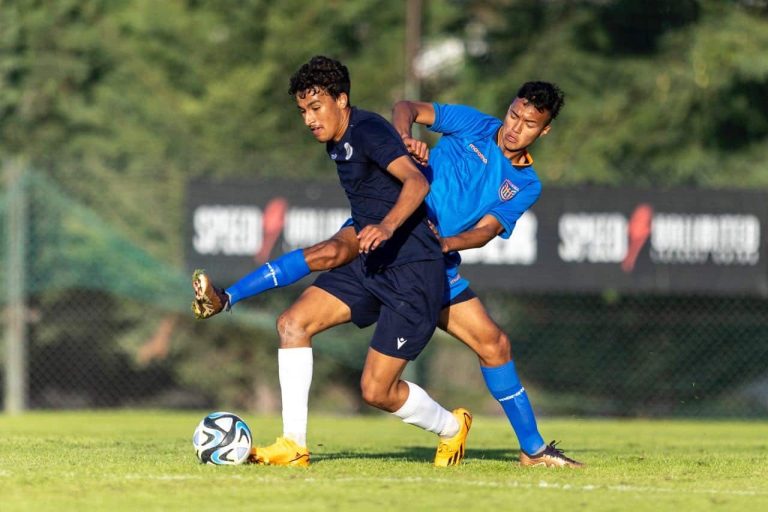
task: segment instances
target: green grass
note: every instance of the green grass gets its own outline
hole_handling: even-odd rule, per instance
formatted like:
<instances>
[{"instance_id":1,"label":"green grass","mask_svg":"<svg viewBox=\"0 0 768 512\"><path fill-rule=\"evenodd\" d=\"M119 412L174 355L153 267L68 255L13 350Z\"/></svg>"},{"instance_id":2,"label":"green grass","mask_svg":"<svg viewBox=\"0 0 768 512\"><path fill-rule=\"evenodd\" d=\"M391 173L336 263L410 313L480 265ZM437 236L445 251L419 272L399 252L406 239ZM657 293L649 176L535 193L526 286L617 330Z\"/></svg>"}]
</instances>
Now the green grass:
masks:
<instances>
[{"instance_id":1,"label":"green grass","mask_svg":"<svg viewBox=\"0 0 768 512\"><path fill-rule=\"evenodd\" d=\"M191 434L204 413L143 411L32 413L16 417L0 416L0 511L7 512L22 510L105 510L110 512L165 510L400 510L523 510L534 505L540 510L556 509L657 511L722 510L768 510L768 422L540 420L541 431L548 437L562 439L568 454L589 464L581 471L517 467L514 436L503 418L477 417L469 438L467 461L459 468L435 468L430 465L436 443L433 436L385 415L357 417L311 416L310 431L313 464L309 469L251 466L221 467L198 465L191 446ZM245 416L259 444L269 443L280 431L280 418Z\"/></svg>"}]
</instances>

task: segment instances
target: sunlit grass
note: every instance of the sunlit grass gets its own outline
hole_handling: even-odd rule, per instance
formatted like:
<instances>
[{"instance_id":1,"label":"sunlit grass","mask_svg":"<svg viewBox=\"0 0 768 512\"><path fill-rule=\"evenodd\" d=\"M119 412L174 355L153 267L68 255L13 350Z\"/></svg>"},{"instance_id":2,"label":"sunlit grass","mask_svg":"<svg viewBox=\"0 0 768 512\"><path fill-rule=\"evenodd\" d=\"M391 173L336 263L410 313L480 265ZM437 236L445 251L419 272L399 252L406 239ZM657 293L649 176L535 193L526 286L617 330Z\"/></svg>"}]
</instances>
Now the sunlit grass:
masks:
<instances>
[{"instance_id":1,"label":"sunlit grass","mask_svg":"<svg viewBox=\"0 0 768 512\"><path fill-rule=\"evenodd\" d=\"M543 435L561 440L569 455L589 464L585 470L549 470L516 466L516 443L505 419L477 416L469 439L467 461L459 468L437 469L430 464L435 448L435 437L382 414L358 417L310 417L310 447L314 461L309 469L252 466L216 467L197 464L191 444L191 434L204 412L123 411L117 412L34 413L15 417L0 416L0 511L9 512L19 510L198 510L211 507L244 510L483 510L527 508L527 504L539 503L545 511L572 507L585 510L768 510L768 422L539 420ZM280 418L244 415L258 444L270 443L280 432Z\"/></svg>"}]
</instances>

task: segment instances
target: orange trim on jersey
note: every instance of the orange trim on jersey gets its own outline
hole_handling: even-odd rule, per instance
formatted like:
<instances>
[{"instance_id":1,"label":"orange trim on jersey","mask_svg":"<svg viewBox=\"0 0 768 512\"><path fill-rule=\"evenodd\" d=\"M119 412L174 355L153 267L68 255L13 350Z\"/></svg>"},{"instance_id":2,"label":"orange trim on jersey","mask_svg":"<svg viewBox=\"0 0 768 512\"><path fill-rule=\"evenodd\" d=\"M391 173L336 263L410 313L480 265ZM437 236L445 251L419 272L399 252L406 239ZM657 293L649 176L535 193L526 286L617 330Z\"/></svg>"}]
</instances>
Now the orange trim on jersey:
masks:
<instances>
[{"instance_id":1,"label":"orange trim on jersey","mask_svg":"<svg viewBox=\"0 0 768 512\"><path fill-rule=\"evenodd\" d=\"M518 167L525 167L530 166L534 163L532 155L526 150L523 156L524 156L526 160L525 163L518 164L516 163L512 163L513 166Z\"/></svg>"}]
</instances>

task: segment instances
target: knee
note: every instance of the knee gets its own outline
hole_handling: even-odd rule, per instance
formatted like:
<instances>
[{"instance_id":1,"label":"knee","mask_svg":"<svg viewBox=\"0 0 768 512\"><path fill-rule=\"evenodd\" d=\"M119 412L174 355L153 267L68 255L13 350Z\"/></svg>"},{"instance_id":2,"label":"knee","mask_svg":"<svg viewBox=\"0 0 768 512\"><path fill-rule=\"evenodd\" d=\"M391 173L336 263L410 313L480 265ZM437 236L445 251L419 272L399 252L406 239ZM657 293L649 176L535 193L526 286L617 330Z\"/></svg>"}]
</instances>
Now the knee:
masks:
<instances>
[{"instance_id":1,"label":"knee","mask_svg":"<svg viewBox=\"0 0 768 512\"><path fill-rule=\"evenodd\" d=\"M370 379L363 377L361 380L361 393L362 399L369 405L384 410L390 411L392 401L389 393L385 386L383 386Z\"/></svg>"},{"instance_id":2,"label":"knee","mask_svg":"<svg viewBox=\"0 0 768 512\"><path fill-rule=\"evenodd\" d=\"M276 324L278 335L280 339L280 348L293 348L304 345L298 342L307 338L307 325L291 308L279 315Z\"/></svg>"},{"instance_id":3,"label":"knee","mask_svg":"<svg viewBox=\"0 0 768 512\"><path fill-rule=\"evenodd\" d=\"M503 332L499 330L495 335L491 337L485 342L480 345L480 349L478 355L484 366L499 366L505 364L511 360L511 343L508 336Z\"/></svg>"}]
</instances>

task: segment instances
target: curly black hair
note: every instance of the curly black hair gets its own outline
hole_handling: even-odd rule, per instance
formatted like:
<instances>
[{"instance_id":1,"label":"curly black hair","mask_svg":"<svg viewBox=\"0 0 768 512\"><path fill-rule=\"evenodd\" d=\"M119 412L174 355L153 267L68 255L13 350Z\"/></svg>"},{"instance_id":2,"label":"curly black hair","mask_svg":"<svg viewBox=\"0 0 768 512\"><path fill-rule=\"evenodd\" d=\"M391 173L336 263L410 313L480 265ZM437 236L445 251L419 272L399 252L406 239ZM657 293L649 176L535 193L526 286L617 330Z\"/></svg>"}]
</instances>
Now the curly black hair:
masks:
<instances>
[{"instance_id":1,"label":"curly black hair","mask_svg":"<svg viewBox=\"0 0 768 512\"><path fill-rule=\"evenodd\" d=\"M521 86L515 97L528 100L536 109L542 112L547 110L550 114L550 120L555 119L564 105L564 93L558 86L552 83L539 81L527 82Z\"/></svg>"},{"instance_id":2,"label":"curly black hair","mask_svg":"<svg viewBox=\"0 0 768 512\"><path fill-rule=\"evenodd\" d=\"M327 92L333 99L337 99L343 92L349 97L351 87L348 69L339 61L323 56L314 56L290 77L289 95L294 96L298 94L303 99L307 93L314 93L320 90Z\"/></svg>"}]
</instances>

